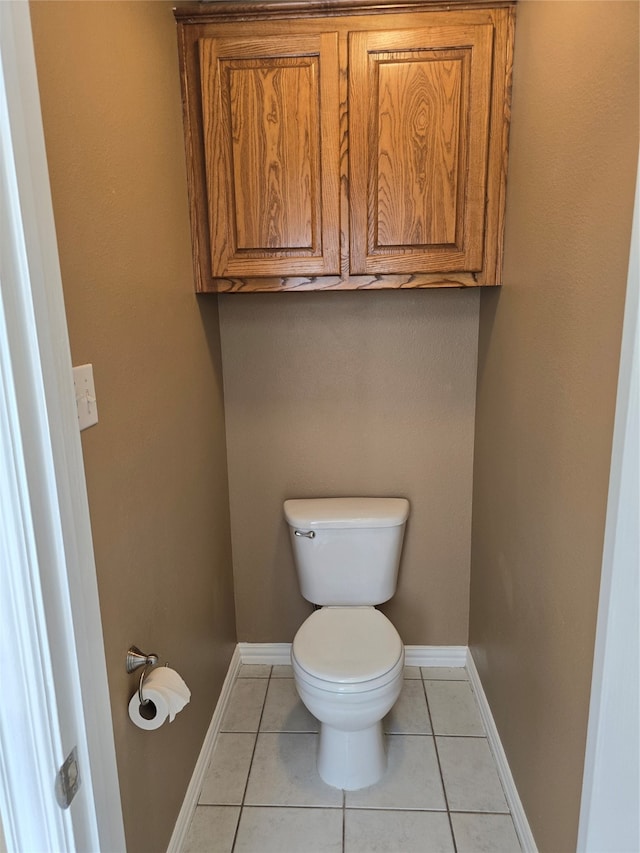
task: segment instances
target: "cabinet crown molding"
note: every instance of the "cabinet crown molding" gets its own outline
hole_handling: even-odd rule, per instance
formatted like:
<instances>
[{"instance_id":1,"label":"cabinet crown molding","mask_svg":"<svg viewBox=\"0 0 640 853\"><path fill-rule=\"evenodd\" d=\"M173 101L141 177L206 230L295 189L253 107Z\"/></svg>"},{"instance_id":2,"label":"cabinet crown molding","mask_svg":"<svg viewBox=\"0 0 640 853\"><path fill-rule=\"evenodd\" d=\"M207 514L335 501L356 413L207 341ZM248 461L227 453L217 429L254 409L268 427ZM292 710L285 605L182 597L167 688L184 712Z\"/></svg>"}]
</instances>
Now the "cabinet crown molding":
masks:
<instances>
[{"instance_id":1,"label":"cabinet crown molding","mask_svg":"<svg viewBox=\"0 0 640 853\"><path fill-rule=\"evenodd\" d=\"M180 3L173 11L176 20L184 23L193 22L239 21L256 19L275 18L283 19L304 16L335 16L359 14L380 14L406 12L439 12L507 8L514 7L519 0L447 0L388 0L384 2L377 0L215 0L210 1Z\"/></svg>"}]
</instances>

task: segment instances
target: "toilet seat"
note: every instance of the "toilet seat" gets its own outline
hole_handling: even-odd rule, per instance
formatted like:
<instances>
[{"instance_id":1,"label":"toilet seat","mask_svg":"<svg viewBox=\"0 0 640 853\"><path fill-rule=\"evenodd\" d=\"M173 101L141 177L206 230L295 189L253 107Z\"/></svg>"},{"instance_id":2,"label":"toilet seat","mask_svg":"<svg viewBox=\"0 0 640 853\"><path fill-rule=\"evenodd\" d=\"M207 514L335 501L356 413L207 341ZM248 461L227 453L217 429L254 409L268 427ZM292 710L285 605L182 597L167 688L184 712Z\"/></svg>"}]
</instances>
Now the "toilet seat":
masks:
<instances>
[{"instance_id":1,"label":"toilet seat","mask_svg":"<svg viewBox=\"0 0 640 853\"><path fill-rule=\"evenodd\" d=\"M313 613L301 626L294 639L291 654L295 675L318 689L341 693L363 692L377 689L397 677L404 667L404 649L401 639L392 623L379 611L372 607L335 607L327 606Z\"/></svg>"}]
</instances>

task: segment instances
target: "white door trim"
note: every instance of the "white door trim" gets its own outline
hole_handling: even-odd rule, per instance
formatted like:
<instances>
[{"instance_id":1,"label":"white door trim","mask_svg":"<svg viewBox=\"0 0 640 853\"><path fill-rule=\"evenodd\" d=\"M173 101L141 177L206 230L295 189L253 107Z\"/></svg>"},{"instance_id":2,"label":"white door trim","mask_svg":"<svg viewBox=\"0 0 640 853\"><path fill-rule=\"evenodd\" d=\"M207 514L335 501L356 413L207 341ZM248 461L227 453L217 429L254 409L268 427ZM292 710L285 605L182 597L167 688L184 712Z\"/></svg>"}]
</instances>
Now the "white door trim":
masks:
<instances>
[{"instance_id":1,"label":"white door trim","mask_svg":"<svg viewBox=\"0 0 640 853\"><path fill-rule=\"evenodd\" d=\"M614 850L618 853L636 853L640 848L640 819L638 813L640 798L640 661L639 608L640 434L639 397L640 379L639 325L640 214L637 185L617 397L593 673L577 851L584 853Z\"/></svg>"},{"instance_id":2,"label":"white door trim","mask_svg":"<svg viewBox=\"0 0 640 853\"><path fill-rule=\"evenodd\" d=\"M0 811L7 849L125 851L125 846L96 578L81 449L75 407L71 366L30 23L28 2L0 3L0 426L2 442L0 483L2 598L2 626L2 658L3 699L0 705ZM70 808L63 812L55 801L54 782L57 769L73 746L78 748L82 784ZM20 747L27 742L35 747L28 755ZM5 680L11 684L10 703L5 692Z\"/></svg>"}]
</instances>

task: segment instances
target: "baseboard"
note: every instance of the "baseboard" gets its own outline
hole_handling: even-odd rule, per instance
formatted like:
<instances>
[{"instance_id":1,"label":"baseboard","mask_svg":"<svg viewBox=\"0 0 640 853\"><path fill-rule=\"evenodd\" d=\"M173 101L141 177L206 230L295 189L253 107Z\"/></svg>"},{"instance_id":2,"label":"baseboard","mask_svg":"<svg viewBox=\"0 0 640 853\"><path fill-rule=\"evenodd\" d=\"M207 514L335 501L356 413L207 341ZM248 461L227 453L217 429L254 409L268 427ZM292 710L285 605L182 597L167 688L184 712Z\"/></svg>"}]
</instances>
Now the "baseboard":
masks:
<instances>
[{"instance_id":1,"label":"baseboard","mask_svg":"<svg viewBox=\"0 0 640 853\"><path fill-rule=\"evenodd\" d=\"M467 659L467 646L413 646L405 646L405 665L419 666L441 667L464 667ZM238 643L241 663L248 664L281 665L290 663L290 654L291 644L285 643Z\"/></svg>"},{"instance_id":2,"label":"baseboard","mask_svg":"<svg viewBox=\"0 0 640 853\"><path fill-rule=\"evenodd\" d=\"M241 663L246 664L283 665L290 664L290 659L291 643L252 643L240 642L238 647Z\"/></svg>"},{"instance_id":3,"label":"baseboard","mask_svg":"<svg viewBox=\"0 0 640 853\"><path fill-rule=\"evenodd\" d=\"M496 763L498 772L521 846L523 853L537 853L537 847L531 830L502 746L496 725L474 661L471 652L468 650L466 664L469 679L477 699L484 726L487 733L488 741Z\"/></svg>"},{"instance_id":4,"label":"baseboard","mask_svg":"<svg viewBox=\"0 0 640 853\"><path fill-rule=\"evenodd\" d=\"M208 729L187 790L166 853L180 853L183 847L189 827L195 811L207 768L219 731L222 719L228 705L231 691L241 664L241 658L238 645L234 650L224 682Z\"/></svg>"},{"instance_id":5,"label":"baseboard","mask_svg":"<svg viewBox=\"0 0 640 853\"><path fill-rule=\"evenodd\" d=\"M464 667L467 659L467 646L431 646L407 645L405 648L405 665L410 666L439 667Z\"/></svg>"}]
</instances>

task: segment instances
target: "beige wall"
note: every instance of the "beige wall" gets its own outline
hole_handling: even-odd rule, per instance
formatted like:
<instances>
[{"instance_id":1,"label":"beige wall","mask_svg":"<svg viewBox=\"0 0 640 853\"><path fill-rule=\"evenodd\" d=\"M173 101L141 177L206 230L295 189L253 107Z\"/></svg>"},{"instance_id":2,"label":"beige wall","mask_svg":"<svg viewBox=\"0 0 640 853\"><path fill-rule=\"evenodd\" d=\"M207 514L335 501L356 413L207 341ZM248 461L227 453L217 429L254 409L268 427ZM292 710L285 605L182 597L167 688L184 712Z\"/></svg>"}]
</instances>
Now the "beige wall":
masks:
<instances>
[{"instance_id":1,"label":"beige wall","mask_svg":"<svg viewBox=\"0 0 640 853\"><path fill-rule=\"evenodd\" d=\"M479 293L442 291L250 295L221 296L220 305L238 640L260 642L289 642L311 608L299 595L282 507L285 498L338 495L398 495L410 498L412 509L406 536L397 595L385 608L407 644L465 644L467 640L472 462Z\"/></svg>"},{"instance_id":2,"label":"beige wall","mask_svg":"<svg viewBox=\"0 0 640 853\"><path fill-rule=\"evenodd\" d=\"M504 289L482 294L478 378L470 622L471 645L539 850L556 853L575 850L603 540L618 361L638 143L638 5L634 2L524 2L519 5L516 41Z\"/></svg>"},{"instance_id":3,"label":"beige wall","mask_svg":"<svg viewBox=\"0 0 640 853\"><path fill-rule=\"evenodd\" d=\"M46 140L73 361L94 364L100 423L82 434L99 585L119 771L128 849L137 853L165 850L211 716L235 641L220 353L215 299L199 302L193 294L175 28L170 2L34 2L31 7ZM127 704L138 677L125 674L125 653L131 642L156 653L181 672L192 690L192 703L170 724L153 733L141 732L128 721Z\"/></svg>"},{"instance_id":4,"label":"beige wall","mask_svg":"<svg viewBox=\"0 0 640 853\"><path fill-rule=\"evenodd\" d=\"M192 289L175 33L170 2L35 2L31 5L49 163L74 363L93 362L101 420L83 439L128 847L137 852L165 849L235 641L218 314L214 298L195 299ZM472 645L540 850L571 850L575 844L637 140L637 7L636 3L530 2L519 7L504 290L482 293L475 476L471 621ZM310 607L299 596L280 505L286 497L349 493L406 495L412 503L398 594L386 609L408 644L465 644L467 629L478 292L451 291L220 297L238 640L289 641ZM136 679L124 673L124 654L131 641L158 653L182 672L194 692L192 702L174 723L150 735L133 728L125 712Z\"/></svg>"}]
</instances>

